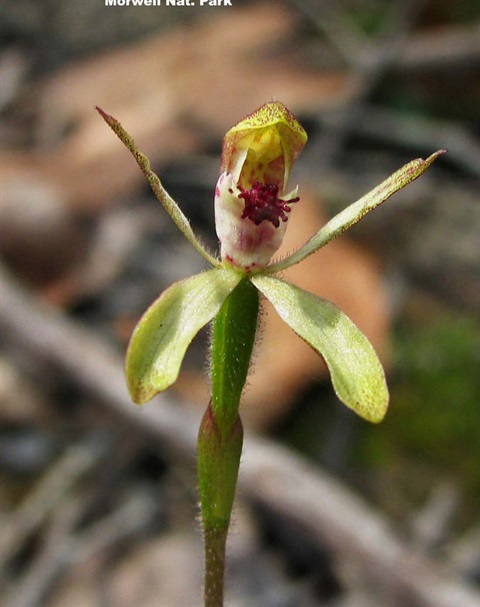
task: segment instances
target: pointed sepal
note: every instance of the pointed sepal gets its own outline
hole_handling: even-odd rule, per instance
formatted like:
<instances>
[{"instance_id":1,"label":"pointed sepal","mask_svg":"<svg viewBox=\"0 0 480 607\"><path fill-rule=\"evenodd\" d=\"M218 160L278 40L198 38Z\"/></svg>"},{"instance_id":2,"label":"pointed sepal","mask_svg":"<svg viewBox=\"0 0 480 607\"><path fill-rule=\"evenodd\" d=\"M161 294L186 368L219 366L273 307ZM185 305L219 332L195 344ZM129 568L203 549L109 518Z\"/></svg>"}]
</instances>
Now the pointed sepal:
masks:
<instances>
[{"instance_id":1,"label":"pointed sepal","mask_svg":"<svg viewBox=\"0 0 480 607\"><path fill-rule=\"evenodd\" d=\"M336 215L296 252L279 262L269 265L266 272L272 274L279 272L298 263L344 232L360 220L369 212L384 202L395 193L422 175L439 156L447 150L439 150L426 159L416 159L405 165L360 199Z\"/></svg>"},{"instance_id":2,"label":"pointed sepal","mask_svg":"<svg viewBox=\"0 0 480 607\"><path fill-rule=\"evenodd\" d=\"M383 368L370 342L356 326L341 310L331 303L279 279L267 276L255 276L250 279L264 296L271 302L282 319L305 341L324 358L331 375L333 385L338 398L346 405L366 420L373 422L380 422L386 413L389 397Z\"/></svg>"},{"instance_id":3,"label":"pointed sepal","mask_svg":"<svg viewBox=\"0 0 480 607\"><path fill-rule=\"evenodd\" d=\"M240 275L229 269L213 269L175 283L166 290L148 309L138 323L131 338L126 357L126 371L127 383L131 398L136 404L143 404L149 400L157 393L166 389L176 381L186 350L197 333L217 314L225 300L241 279Z\"/></svg>"},{"instance_id":4,"label":"pointed sepal","mask_svg":"<svg viewBox=\"0 0 480 607\"><path fill-rule=\"evenodd\" d=\"M100 115L132 155L145 176L157 198L177 226L184 235L201 256L214 267L220 267L220 261L212 256L209 251L205 248L193 231L189 221L175 201L168 193L163 186L160 179L152 169L148 158L138 149L132 136L127 132L118 120L97 106L95 108Z\"/></svg>"}]
</instances>

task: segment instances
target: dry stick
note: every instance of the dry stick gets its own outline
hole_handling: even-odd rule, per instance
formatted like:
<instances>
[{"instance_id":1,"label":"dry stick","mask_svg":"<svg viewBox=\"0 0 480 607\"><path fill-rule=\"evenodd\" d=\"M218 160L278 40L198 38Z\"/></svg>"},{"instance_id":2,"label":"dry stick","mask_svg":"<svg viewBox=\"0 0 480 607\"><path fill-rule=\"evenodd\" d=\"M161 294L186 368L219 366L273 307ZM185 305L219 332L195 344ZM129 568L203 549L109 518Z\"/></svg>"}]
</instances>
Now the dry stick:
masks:
<instances>
[{"instance_id":1,"label":"dry stick","mask_svg":"<svg viewBox=\"0 0 480 607\"><path fill-rule=\"evenodd\" d=\"M474 65L480 60L480 46L478 42L480 34L480 22L476 22L451 25L440 28L431 28L414 33L399 58L398 67L406 73L413 69L418 70L429 70L447 67L451 69L452 67Z\"/></svg>"},{"instance_id":2,"label":"dry stick","mask_svg":"<svg viewBox=\"0 0 480 607\"><path fill-rule=\"evenodd\" d=\"M172 399L165 395L155 401L153 405L143 408L133 405L126 388L121 357L116 350L80 324L73 322L54 308L31 296L12 281L0 264L0 282L2 286L0 294L0 328L11 341L24 347L39 358L65 373L88 393L100 399L135 428L152 436L156 439L161 438L165 445L182 456L191 459L198 429L199 418L179 412Z\"/></svg>"},{"instance_id":3,"label":"dry stick","mask_svg":"<svg viewBox=\"0 0 480 607\"><path fill-rule=\"evenodd\" d=\"M319 13L317 3L292 0L297 9L305 14L322 33L329 38L332 44L342 56L352 71L352 87L354 91L348 103L329 116L324 117L324 132L311 154L315 153L317 159L324 171L330 167L345 146L346 140L356 123L364 121L364 110L368 97L395 64L405 45L417 16L426 0L397 0L390 5L388 14L382 25L381 31L372 37L360 33L358 28L347 12L343 10L339 3L326 2Z\"/></svg>"},{"instance_id":4,"label":"dry stick","mask_svg":"<svg viewBox=\"0 0 480 607\"><path fill-rule=\"evenodd\" d=\"M241 487L248 496L289 522L320 546L327 546L339 557L347 557L361 566L368 582L384 594L386 603L411 607L478 607L480 597L473 587L455 580L450 571L443 571L435 562L423 557L399 541L389 528L387 519L322 471L282 448L265 442L255 441L254 446L246 440L246 449L242 461Z\"/></svg>"},{"instance_id":5,"label":"dry stick","mask_svg":"<svg viewBox=\"0 0 480 607\"><path fill-rule=\"evenodd\" d=\"M449 557L449 562L453 565L453 569L466 577L474 577L478 564L478 548L480 545L480 523L477 522L475 526L471 528L462 536L449 546L447 548L447 553Z\"/></svg>"},{"instance_id":6,"label":"dry stick","mask_svg":"<svg viewBox=\"0 0 480 607\"><path fill-rule=\"evenodd\" d=\"M424 117L406 117L399 112L382 107L364 104L363 110L363 119L351 125L350 133L370 137L374 137L377 141L391 143L417 150L420 156L425 149L437 149L441 147L447 148L450 161L469 174L480 177L480 145L476 137L465 126L446 120L436 120Z\"/></svg>"},{"instance_id":7,"label":"dry stick","mask_svg":"<svg viewBox=\"0 0 480 607\"><path fill-rule=\"evenodd\" d=\"M56 581L73 566L87 561L99 555L116 543L140 531L152 523L157 511L155 500L150 496L135 493L113 512L97 522L81 533L73 531L75 526L88 501L89 496L83 496L59 509L43 549L28 571L22 578L16 588L13 587L5 607L42 607Z\"/></svg>"},{"instance_id":8,"label":"dry stick","mask_svg":"<svg viewBox=\"0 0 480 607\"><path fill-rule=\"evenodd\" d=\"M347 554L358 562L367 578L374 584L396 594L402 604L411 607L478 607L480 596L472 588L441 569L436 563L415 554L392 534L384 518L369 507L358 497L327 475L292 452L267 440L249 437L246 441L239 484L242 492L306 532L311 539L340 557ZM119 355L87 330L38 300L13 283L0 268L2 286L0 326L9 342L52 364L102 401L112 412L125 418L140 431L155 438L155 442L168 447L191 462L199 419L179 405L173 406L172 401L164 394L142 410L130 403L124 383L122 365Z\"/></svg>"},{"instance_id":9,"label":"dry stick","mask_svg":"<svg viewBox=\"0 0 480 607\"><path fill-rule=\"evenodd\" d=\"M5 607L40 607L52 584L70 565L69 559L75 550L75 542L73 538L74 528L87 502L86 495L73 500L67 499L57 507L50 523L42 539L42 544L25 573L18 578L10 580L7 585L8 591L5 598Z\"/></svg>"},{"instance_id":10,"label":"dry stick","mask_svg":"<svg viewBox=\"0 0 480 607\"><path fill-rule=\"evenodd\" d=\"M94 445L89 442L72 446L40 480L11 518L4 524L0 538L0 567L11 554L20 548L27 537L38 528L58 505L79 479L95 466L101 455L99 445Z\"/></svg>"}]
</instances>

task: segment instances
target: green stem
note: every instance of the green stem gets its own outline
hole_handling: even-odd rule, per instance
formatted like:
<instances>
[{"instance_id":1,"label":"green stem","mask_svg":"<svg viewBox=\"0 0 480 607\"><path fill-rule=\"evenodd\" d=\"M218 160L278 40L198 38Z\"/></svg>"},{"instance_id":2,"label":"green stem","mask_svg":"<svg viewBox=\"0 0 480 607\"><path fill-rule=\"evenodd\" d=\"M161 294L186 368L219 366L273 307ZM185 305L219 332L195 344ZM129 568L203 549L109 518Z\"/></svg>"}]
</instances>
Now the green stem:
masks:
<instances>
[{"instance_id":1,"label":"green stem","mask_svg":"<svg viewBox=\"0 0 480 607\"><path fill-rule=\"evenodd\" d=\"M237 481L243 441L243 430L238 411L242 393L248 372L256 332L259 304L258 291L248 280L243 279L224 303L213 323L211 354L211 374L212 398L200 426L197 449L197 465L201 511L204 534L205 560L205 586L204 591L205 607L223 607L225 549Z\"/></svg>"},{"instance_id":2,"label":"green stem","mask_svg":"<svg viewBox=\"0 0 480 607\"><path fill-rule=\"evenodd\" d=\"M212 328L211 367L212 407L221 433L227 433L236 421L240 399L245 383L249 368L256 333L259 304L258 290L246 277L237 286L224 303L220 311L214 320Z\"/></svg>"}]
</instances>

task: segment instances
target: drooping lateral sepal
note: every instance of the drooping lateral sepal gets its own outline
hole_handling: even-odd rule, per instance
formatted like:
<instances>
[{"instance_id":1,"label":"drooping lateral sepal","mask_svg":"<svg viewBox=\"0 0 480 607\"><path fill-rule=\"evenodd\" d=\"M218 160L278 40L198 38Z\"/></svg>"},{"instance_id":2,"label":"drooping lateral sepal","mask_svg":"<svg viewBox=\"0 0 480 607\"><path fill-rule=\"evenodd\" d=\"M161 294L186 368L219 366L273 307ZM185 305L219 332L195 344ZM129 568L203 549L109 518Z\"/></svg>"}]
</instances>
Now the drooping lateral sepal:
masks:
<instances>
[{"instance_id":1,"label":"drooping lateral sepal","mask_svg":"<svg viewBox=\"0 0 480 607\"><path fill-rule=\"evenodd\" d=\"M323 357L330 372L335 392L340 400L359 415L370 422L380 422L386 413L389 397L383 368L370 342L349 318L333 304L286 282L269 276L254 276L251 280L264 296L271 302L282 319L304 340Z\"/></svg>"},{"instance_id":2,"label":"drooping lateral sepal","mask_svg":"<svg viewBox=\"0 0 480 607\"><path fill-rule=\"evenodd\" d=\"M187 348L197 333L217 314L225 300L241 279L240 275L229 269L214 269L175 283L165 291L161 295L148 309L138 323L131 338L126 357L126 370L127 384L132 400L138 404L143 404L149 400L157 393L166 389L175 382Z\"/></svg>"}]
</instances>

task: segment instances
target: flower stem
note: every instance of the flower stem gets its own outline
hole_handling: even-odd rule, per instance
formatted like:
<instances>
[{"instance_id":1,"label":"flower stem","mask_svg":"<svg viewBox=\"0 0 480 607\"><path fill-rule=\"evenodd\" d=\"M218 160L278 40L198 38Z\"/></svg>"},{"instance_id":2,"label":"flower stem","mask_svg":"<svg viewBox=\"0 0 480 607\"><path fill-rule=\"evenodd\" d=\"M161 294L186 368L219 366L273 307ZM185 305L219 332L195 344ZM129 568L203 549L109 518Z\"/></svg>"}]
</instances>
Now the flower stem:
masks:
<instances>
[{"instance_id":1,"label":"flower stem","mask_svg":"<svg viewBox=\"0 0 480 607\"><path fill-rule=\"evenodd\" d=\"M226 542L234 499L243 440L243 427L238 411L241 396L248 372L256 332L259 304L258 292L250 282L244 278L227 298L213 323L211 353L211 373L212 397L201 423L197 447L197 466L201 511L204 535L205 561L205 582L204 593L205 607L222 607L223 603Z\"/></svg>"},{"instance_id":2,"label":"flower stem","mask_svg":"<svg viewBox=\"0 0 480 607\"><path fill-rule=\"evenodd\" d=\"M212 408L221 433L227 433L236 421L240 399L247 376L256 333L259 304L259 295L255 286L248 279L243 279L226 299L220 311L214 319L212 330L211 359Z\"/></svg>"},{"instance_id":3,"label":"flower stem","mask_svg":"<svg viewBox=\"0 0 480 607\"><path fill-rule=\"evenodd\" d=\"M220 529L205 529L204 533L205 553L205 570L204 593L204 601L205 607L223 607L224 591L225 552L228 527Z\"/></svg>"}]
</instances>

